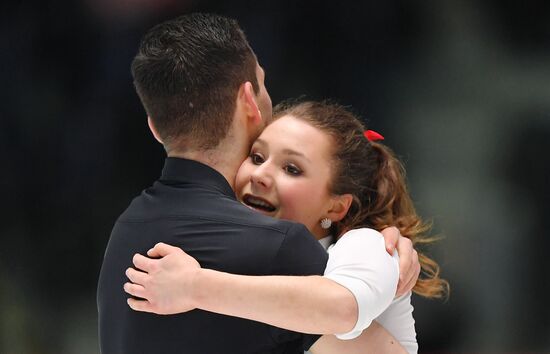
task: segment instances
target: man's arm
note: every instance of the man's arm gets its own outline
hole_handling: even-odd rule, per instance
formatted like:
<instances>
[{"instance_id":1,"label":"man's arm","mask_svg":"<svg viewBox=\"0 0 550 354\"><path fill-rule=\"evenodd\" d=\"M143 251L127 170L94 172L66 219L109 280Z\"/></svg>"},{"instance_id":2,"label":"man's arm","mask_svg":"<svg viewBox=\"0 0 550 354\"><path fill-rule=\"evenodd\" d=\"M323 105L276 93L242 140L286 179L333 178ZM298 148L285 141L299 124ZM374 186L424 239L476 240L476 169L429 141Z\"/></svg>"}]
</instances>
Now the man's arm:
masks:
<instances>
[{"instance_id":1,"label":"man's arm","mask_svg":"<svg viewBox=\"0 0 550 354\"><path fill-rule=\"evenodd\" d=\"M360 336L351 340L342 340L338 339L333 335L325 335L315 342L309 350L314 354L336 354L343 353L352 354L356 353L367 354L377 354L381 353L388 354L406 354L407 352L391 334L376 322L372 322L370 326L362 332Z\"/></svg>"},{"instance_id":2,"label":"man's arm","mask_svg":"<svg viewBox=\"0 0 550 354\"><path fill-rule=\"evenodd\" d=\"M381 231L385 242L387 252L391 255L393 254L394 250L397 250L399 257L399 279L396 293L396 297L399 297L411 291L418 279L421 269L417 252L414 248L410 239L401 236L399 229L395 227L390 227Z\"/></svg>"}]
</instances>

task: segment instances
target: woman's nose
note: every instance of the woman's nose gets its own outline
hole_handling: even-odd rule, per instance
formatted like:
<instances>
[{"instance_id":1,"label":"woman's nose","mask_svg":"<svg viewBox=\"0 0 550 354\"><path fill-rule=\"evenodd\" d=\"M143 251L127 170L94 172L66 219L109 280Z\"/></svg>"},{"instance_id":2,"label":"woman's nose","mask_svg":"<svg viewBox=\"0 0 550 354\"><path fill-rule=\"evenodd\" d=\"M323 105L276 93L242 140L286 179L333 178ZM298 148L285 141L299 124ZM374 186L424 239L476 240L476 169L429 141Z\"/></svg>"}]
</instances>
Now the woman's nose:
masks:
<instances>
[{"instance_id":1,"label":"woman's nose","mask_svg":"<svg viewBox=\"0 0 550 354\"><path fill-rule=\"evenodd\" d=\"M270 172L269 167L267 164L263 164L259 166L255 170L251 175L251 179L252 185L259 186L263 188L270 188L272 185L272 176Z\"/></svg>"}]
</instances>

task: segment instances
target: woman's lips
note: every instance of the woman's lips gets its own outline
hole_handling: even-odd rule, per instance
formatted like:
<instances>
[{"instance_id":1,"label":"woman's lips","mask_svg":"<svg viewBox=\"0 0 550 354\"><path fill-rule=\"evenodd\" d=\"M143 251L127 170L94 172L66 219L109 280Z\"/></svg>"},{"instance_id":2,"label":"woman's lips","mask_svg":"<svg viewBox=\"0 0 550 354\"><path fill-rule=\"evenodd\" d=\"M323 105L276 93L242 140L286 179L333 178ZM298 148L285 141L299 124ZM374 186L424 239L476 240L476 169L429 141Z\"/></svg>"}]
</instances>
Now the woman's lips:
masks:
<instances>
[{"instance_id":1,"label":"woman's lips","mask_svg":"<svg viewBox=\"0 0 550 354\"><path fill-rule=\"evenodd\" d=\"M246 194L243 198L243 203L250 207L263 212L270 213L275 211L276 207L274 206L268 201L262 198L248 194Z\"/></svg>"}]
</instances>

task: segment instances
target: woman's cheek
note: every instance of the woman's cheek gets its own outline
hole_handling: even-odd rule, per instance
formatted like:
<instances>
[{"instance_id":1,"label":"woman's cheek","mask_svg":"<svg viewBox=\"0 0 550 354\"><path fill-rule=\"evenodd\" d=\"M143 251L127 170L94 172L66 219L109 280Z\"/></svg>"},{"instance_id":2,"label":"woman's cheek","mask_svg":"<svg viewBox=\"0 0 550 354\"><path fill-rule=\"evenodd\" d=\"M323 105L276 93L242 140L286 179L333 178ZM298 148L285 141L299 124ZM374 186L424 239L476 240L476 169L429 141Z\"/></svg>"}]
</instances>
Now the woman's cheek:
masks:
<instances>
[{"instance_id":1,"label":"woman's cheek","mask_svg":"<svg viewBox=\"0 0 550 354\"><path fill-rule=\"evenodd\" d=\"M307 213L308 209L310 208L311 192L308 188L307 184L296 183L296 181L289 181L284 189L284 193L280 193L280 200L285 207L285 214L286 214L293 219L300 218L303 214Z\"/></svg>"},{"instance_id":2,"label":"woman's cheek","mask_svg":"<svg viewBox=\"0 0 550 354\"><path fill-rule=\"evenodd\" d=\"M242 191L246 185L247 181L251 180L250 179L250 168L247 164L246 162L242 164L238 172L235 181L235 186L236 190L238 193Z\"/></svg>"}]
</instances>

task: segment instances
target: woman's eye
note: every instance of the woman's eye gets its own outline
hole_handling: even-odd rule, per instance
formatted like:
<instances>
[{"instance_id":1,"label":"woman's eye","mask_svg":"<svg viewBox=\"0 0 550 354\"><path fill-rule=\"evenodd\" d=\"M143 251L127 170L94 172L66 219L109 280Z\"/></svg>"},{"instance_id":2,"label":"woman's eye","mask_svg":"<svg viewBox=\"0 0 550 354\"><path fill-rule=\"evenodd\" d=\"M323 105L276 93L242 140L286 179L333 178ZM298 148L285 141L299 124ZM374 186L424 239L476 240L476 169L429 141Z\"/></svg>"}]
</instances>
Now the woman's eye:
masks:
<instances>
[{"instance_id":1,"label":"woman's eye","mask_svg":"<svg viewBox=\"0 0 550 354\"><path fill-rule=\"evenodd\" d=\"M256 153L252 153L254 154L251 154L251 159L254 164L258 165L264 162L264 160L262 156Z\"/></svg>"},{"instance_id":2,"label":"woman's eye","mask_svg":"<svg viewBox=\"0 0 550 354\"><path fill-rule=\"evenodd\" d=\"M288 165L285 167L285 171L290 174L296 176L297 176L301 175L302 171L297 167L293 165Z\"/></svg>"}]
</instances>

